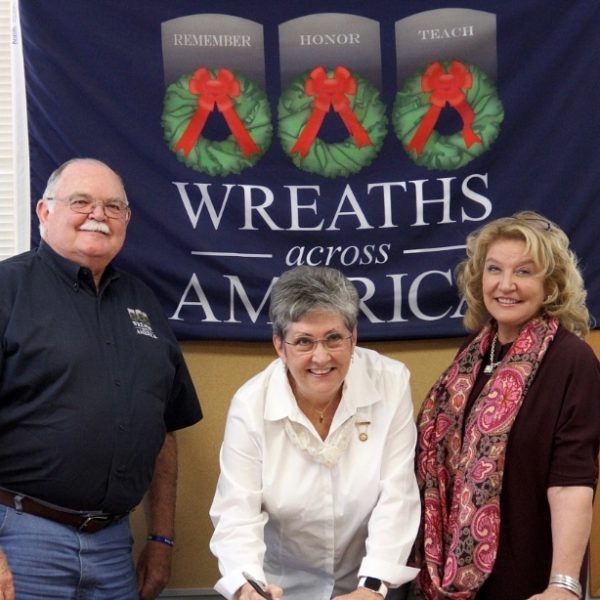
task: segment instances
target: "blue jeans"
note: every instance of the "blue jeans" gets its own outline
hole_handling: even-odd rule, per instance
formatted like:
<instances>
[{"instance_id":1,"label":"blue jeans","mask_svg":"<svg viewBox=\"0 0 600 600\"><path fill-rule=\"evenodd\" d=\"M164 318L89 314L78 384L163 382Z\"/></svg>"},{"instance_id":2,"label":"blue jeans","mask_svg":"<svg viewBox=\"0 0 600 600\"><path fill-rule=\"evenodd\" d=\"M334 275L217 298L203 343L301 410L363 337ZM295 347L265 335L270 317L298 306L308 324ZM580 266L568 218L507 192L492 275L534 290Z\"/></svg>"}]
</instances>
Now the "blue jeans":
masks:
<instances>
[{"instance_id":1,"label":"blue jeans","mask_svg":"<svg viewBox=\"0 0 600 600\"><path fill-rule=\"evenodd\" d=\"M28 514L18 512L14 509L0 504L0 545L6 556L13 575L17 600L36 600L45 599L68 600L138 600L137 585L132 554L132 539L127 518L95 533L79 533L74 528Z\"/></svg>"}]
</instances>

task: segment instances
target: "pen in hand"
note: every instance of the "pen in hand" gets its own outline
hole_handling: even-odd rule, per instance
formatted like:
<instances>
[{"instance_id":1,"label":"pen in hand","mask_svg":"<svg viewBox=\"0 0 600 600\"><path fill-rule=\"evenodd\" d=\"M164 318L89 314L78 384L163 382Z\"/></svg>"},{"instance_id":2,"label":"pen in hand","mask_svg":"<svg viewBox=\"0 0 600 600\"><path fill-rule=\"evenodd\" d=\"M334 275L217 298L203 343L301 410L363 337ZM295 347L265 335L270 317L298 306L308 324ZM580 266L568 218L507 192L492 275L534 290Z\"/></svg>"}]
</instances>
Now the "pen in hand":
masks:
<instances>
[{"instance_id":1,"label":"pen in hand","mask_svg":"<svg viewBox=\"0 0 600 600\"><path fill-rule=\"evenodd\" d=\"M243 572L243 575L247 581L260 596L265 599L272 600L272 596L265 589L262 585L253 578L249 573Z\"/></svg>"}]
</instances>

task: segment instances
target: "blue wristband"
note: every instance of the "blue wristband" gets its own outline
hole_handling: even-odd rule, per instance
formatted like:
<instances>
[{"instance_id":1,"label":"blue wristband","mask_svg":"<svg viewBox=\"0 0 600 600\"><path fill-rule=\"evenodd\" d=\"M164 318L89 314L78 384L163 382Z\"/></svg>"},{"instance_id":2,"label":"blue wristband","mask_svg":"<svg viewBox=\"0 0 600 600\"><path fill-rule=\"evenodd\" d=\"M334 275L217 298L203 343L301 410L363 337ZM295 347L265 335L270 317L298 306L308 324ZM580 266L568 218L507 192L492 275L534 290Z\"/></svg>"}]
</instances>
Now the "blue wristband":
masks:
<instances>
[{"instance_id":1,"label":"blue wristband","mask_svg":"<svg viewBox=\"0 0 600 600\"><path fill-rule=\"evenodd\" d=\"M149 534L146 539L148 540L146 541L152 541L161 543L169 546L172 547L175 545L175 540L172 538L165 536L153 534Z\"/></svg>"}]
</instances>

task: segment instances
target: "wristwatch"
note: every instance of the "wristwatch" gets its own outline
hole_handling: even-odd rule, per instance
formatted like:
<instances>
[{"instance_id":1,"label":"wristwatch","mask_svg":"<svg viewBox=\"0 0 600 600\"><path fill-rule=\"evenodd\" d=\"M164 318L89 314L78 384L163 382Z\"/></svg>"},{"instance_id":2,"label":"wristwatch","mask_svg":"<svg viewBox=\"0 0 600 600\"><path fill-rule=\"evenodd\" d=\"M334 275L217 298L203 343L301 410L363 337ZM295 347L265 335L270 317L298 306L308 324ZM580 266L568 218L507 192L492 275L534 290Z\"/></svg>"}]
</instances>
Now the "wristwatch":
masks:
<instances>
[{"instance_id":1,"label":"wristwatch","mask_svg":"<svg viewBox=\"0 0 600 600\"><path fill-rule=\"evenodd\" d=\"M381 595L384 599L386 597L388 590L387 586L379 579L371 577L361 577L358 583L358 587L363 587Z\"/></svg>"}]
</instances>

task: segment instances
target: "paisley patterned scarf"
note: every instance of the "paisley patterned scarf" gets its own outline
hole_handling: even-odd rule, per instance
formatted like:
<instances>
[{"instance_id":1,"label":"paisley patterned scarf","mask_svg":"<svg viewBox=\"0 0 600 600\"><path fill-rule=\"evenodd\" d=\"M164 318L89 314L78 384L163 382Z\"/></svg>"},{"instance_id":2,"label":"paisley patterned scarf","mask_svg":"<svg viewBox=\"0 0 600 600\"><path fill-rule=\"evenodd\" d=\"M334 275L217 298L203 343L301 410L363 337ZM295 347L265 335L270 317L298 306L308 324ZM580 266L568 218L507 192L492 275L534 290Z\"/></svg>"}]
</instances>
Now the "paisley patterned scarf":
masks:
<instances>
[{"instance_id":1,"label":"paisley patterned scarf","mask_svg":"<svg viewBox=\"0 0 600 600\"><path fill-rule=\"evenodd\" d=\"M453 363L432 388L421 409L418 419L417 477L421 491L423 506L421 526L415 546L415 561L421 571L417 578L417 594L429 600L448 599L472 599L493 568L497 553L500 527L500 498L508 437L527 390L558 328L558 320L539 316L523 327L504 359L485 385L464 422L464 412L469 396L495 333L495 323L489 323L457 356Z\"/></svg>"}]
</instances>

